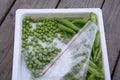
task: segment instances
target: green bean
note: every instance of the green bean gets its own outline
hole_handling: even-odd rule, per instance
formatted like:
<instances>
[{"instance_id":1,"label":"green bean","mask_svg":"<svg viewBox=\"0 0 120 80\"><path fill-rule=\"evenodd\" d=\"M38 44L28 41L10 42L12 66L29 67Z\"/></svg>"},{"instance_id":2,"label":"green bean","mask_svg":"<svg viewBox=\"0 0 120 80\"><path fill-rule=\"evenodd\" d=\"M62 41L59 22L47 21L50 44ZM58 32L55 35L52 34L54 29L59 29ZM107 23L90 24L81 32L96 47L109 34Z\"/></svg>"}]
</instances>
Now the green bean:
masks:
<instances>
[{"instance_id":1,"label":"green bean","mask_svg":"<svg viewBox=\"0 0 120 80\"><path fill-rule=\"evenodd\" d=\"M104 71L102 69L98 68L97 69L97 70L100 74L101 75L105 74L104 73ZM101 77L102 77L103 76L101 76Z\"/></svg>"},{"instance_id":2,"label":"green bean","mask_svg":"<svg viewBox=\"0 0 120 80\"><path fill-rule=\"evenodd\" d=\"M66 17L63 19L65 19L72 22L73 20L80 19L84 19L84 17Z\"/></svg>"},{"instance_id":3,"label":"green bean","mask_svg":"<svg viewBox=\"0 0 120 80\"><path fill-rule=\"evenodd\" d=\"M97 48L94 53L93 58L94 63L96 60L96 58L98 54L99 50L99 48Z\"/></svg>"},{"instance_id":4,"label":"green bean","mask_svg":"<svg viewBox=\"0 0 120 80\"><path fill-rule=\"evenodd\" d=\"M89 16L89 19L90 21L95 23L96 25L97 23L97 19L95 13L91 12Z\"/></svg>"},{"instance_id":5,"label":"green bean","mask_svg":"<svg viewBox=\"0 0 120 80\"><path fill-rule=\"evenodd\" d=\"M102 51L101 49L100 49L95 59L95 61L98 61L101 55Z\"/></svg>"},{"instance_id":6,"label":"green bean","mask_svg":"<svg viewBox=\"0 0 120 80\"><path fill-rule=\"evenodd\" d=\"M101 32L97 31L95 42L95 46L96 48L99 47L100 43L100 33Z\"/></svg>"},{"instance_id":7,"label":"green bean","mask_svg":"<svg viewBox=\"0 0 120 80\"><path fill-rule=\"evenodd\" d=\"M94 74L91 74L88 78L87 80L95 80L95 78Z\"/></svg>"},{"instance_id":8,"label":"green bean","mask_svg":"<svg viewBox=\"0 0 120 80\"><path fill-rule=\"evenodd\" d=\"M74 23L74 25L81 29L82 28L83 28L85 24Z\"/></svg>"},{"instance_id":9,"label":"green bean","mask_svg":"<svg viewBox=\"0 0 120 80\"><path fill-rule=\"evenodd\" d=\"M74 30L78 32L80 29L73 24L69 21L65 19L57 18L56 19L56 20L64 25L69 27Z\"/></svg>"},{"instance_id":10,"label":"green bean","mask_svg":"<svg viewBox=\"0 0 120 80\"><path fill-rule=\"evenodd\" d=\"M94 67L92 68L97 68L96 64L94 62L90 61L89 62L89 66Z\"/></svg>"},{"instance_id":11,"label":"green bean","mask_svg":"<svg viewBox=\"0 0 120 80\"><path fill-rule=\"evenodd\" d=\"M97 79L95 80L103 80L104 78L104 73L102 67L101 55L102 51L100 45L100 34L99 29L96 34L96 36L92 49L91 57L90 60L96 65L94 65L90 63L89 64L88 72L87 77L88 77L87 80L90 80L88 78L90 77L91 79L91 75L94 79L91 80ZM95 23L96 24L97 24L97 20L96 16L92 11L89 16L89 19L90 21Z\"/></svg>"},{"instance_id":12,"label":"green bean","mask_svg":"<svg viewBox=\"0 0 120 80\"><path fill-rule=\"evenodd\" d=\"M77 23L82 24L86 24L88 20L84 19L76 19L71 22L73 23Z\"/></svg>"},{"instance_id":13,"label":"green bean","mask_svg":"<svg viewBox=\"0 0 120 80\"><path fill-rule=\"evenodd\" d=\"M98 67L101 68L102 68L102 61L100 59L98 62Z\"/></svg>"},{"instance_id":14,"label":"green bean","mask_svg":"<svg viewBox=\"0 0 120 80\"><path fill-rule=\"evenodd\" d=\"M88 66L88 72L95 75L99 75L99 73L96 69L91 67L92 66Z\"/></svg>"},{"instance_id":15,"label":"green bean","mask_svg":"<svg viewBox=\"0 0 120 80\"><path fill-rule=\"evenodd\" d=\"M62 30L73 34L77 33L75 31L61 24L58 24L58 27Z\"/></svg>"}]
</instances>

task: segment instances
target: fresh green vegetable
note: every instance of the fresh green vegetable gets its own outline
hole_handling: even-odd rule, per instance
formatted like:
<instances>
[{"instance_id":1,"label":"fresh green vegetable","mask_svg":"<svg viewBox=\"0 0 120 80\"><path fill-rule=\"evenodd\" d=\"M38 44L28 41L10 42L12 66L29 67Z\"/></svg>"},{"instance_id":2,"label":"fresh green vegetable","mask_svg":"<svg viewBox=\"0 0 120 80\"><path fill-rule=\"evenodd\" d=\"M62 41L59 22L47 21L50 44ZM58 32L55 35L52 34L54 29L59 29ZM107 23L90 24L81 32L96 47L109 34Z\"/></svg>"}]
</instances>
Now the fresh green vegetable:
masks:
<instances>
[{"instance_id":1,"label":"fresh green vegetable","mask_svg":"<svg viewBox=\"0 0 120 80\"><path fill-rule=\"evenodd\" d=\"M100 42L100 32L98 29L96 36L92 50L91 56L89 64L89 66L92 66L90 67L89 68L87 75L87 78L85 79L90 80L92 76L92 78L95 78L91 80L97 79L95 80L104 80L104 74L103 70L102 63L101 59L102 55L101 56L102 52ZM89 19L90 21L95 23L96 24L97 24L97 20L96 16L92 11L89 16ZM92 65L91 63L92 61ZM93 65L94 64L96 65ZM98 74L100 75L97 75Z\"/></svg>"},{"instance_id":2,"label":"fresh green vegetable","mask_svg":"<svg viewBox=\"0 0 120 80\"><path fill-rule=\"evenodd\" d=\"M58 54L61 50L61 49L56 47L57 43L54 43L54 39L56 38L62 42L66 44L67 44L76 33L77 32L86 24L88 20L80 17L74 17L56 18L50 18L40 17L36 19L33 18L28 16L29 17L25 17L22 22L22 35L21 40L22 38L22 43L21 47L22 47L21 53L24 55L24 59L27 67L30 71L31 73L31 77L33 80L39 77L40 75L40 74L46 66L47 65L51 62L54 57L58 55ZM87 76L86 80L95 80L93 79L99 80L103 80L104 73L103 73L101 57L102 51L100 45L100 32L98 31L96 35L96 38L93 46L90 60L89 65ZM97 20L96 16L92 11L89 16L89 20L94 23L97 24ZM66 75L64 80L76 80L72 73L70 73ZM46 44L46 46L44 46L41 44L40 44L41 42ZM75 66L72 70L76 72L76 68ZM31 23L32 23L36 24L34 28L33 27ZM79 65L76 67L79 68Z\"/></svg>"},{"instance_id":3,"label":"fresh green vegetable","mask_svg":"<svg viewBox=\"0 0 120 80\"><path fill-rule=\"evenodd\" d=\"M87 80L95 80L95 78L94 74L91 74L88 78Z\"/></svg>"},{"instance_id":4,"label":"fresh green vegetable","mask_svg":"<svg viewBox=\"0 0 120 80\"><path fill-rule=\"evenodd\" d=\"M87 22L87 20L85 19L75 19L77 20L73 20L72 23L86 24Z\"/></svg>"},{"instance_id":5,"label":"fresh green vegetable","mask_svg":"<svg viewBox=\"0 0 120 80\"><path fill-rule=\"evenodd\" d=\"M60 18L56 18L56 20L64 25L69 27L74 30L78 32L80 29L73 24L69 21L65 19Z\"/></svg>"},{"instance_id":6,"label":"fresh green vegetable","mask_svg":"<svg viewBox=\"0 0 120 80\"><path fill-rule=\"evenodd\" d=\"M101 32L97 31L95 42L95 46L96 48L99 47L100 43L100 33Z\"/></svg>"},{"instance_id":7,"label":"fresh green vegetable","mask_svg":"<svg viewBox=\"0 0 120 80\"><path fill-rule=\"evenodd\" d=\"M40 75L40 74L47 64L51 62L51 60L62 50L55 47L56 46L54 43L54 47L52 46L46 47L48 48L41 46L43 45L38 42L41 41L45 43L52 42L56 36L58 31L57 26L57 24L55 20L51 18L51 19L46 18L42 18L34 19L30 17L27 17L23 19L22 36L22 49L21 53L23 53L27 68L29 69L31 73L32 79L38 78ZM34 23L36 23L36 27L34 28L32 28L31 22ZM28 49L31 47L32 49L32 51ZM41 20L41 24L39 23Z\"/></svg>"},{"instance_id":8,"label":"fresh green vegetable","mask_svg":"<svg viewBox=\"0 0 120 80\"><path fill-rule=\"evenodd\" d=\"M91 12L89 16L89 19L90 21L95 23L96 25L97 23L97 21L95 13Z\"/></svg>"},{"instance_id":9,"label":"fresh green vegetable","mask_svg":"<svg viewBox=\"0 0 120 80\"><path fill-rule=\"evenodd\" d=\"M84 17L66 17L63 19L65 19L72 22L73 20L80 19L84 19Z\"/></svg>"},{"instance_id":10,"label":"fresh green vegetable","mask_svg":"<svg viewBox=\"0 0 120 80\"><path fill-rule=\"evenodd\" d=\"M58 27L62 30L70 33L75 34L76 32L69 28L61 24L58 24Z\"/></svg>"},{"instance_id":11,"label":"fresh green vegetable","mask_svg":"<svg viewBox=\"0 0 120 80\"><path fill-rule=\"evenodd\" d=\"M92 68L97 68L97 66L94 62L90 61L89 62L89 66L94 67Z\"/></svg>"},{"instance_id":12,"label":"fresh green vegetable","mask_svg":"<svg viewBox=\"0 0 120 80\"><path fill-rule=\"evenodd\" d=\"M97 56L99 51L99 48L97 48L93 54L93 61L95 62Z\"/></svg>"},{"instance_id":13,"label":"fresh green vegetable","mask_svg":"<svg viewBox=\"0 0 120 80\"><path fill-rule=\"evenodd\" d=\"M97 76L100 76L99 72L94 68L93 68L89 66L88 68L88 72Z\"/></svg>"},{"instance_id":14,"label":"fresh green vegetable","mask_svg":"<svg viewBox=\"0 0 120 80\"><path fill-rule=\"evenodd\" d=\"M97 62L100 58L102 52L101 49L100 49L95 59L95 62Z\"/></svg>"}]
</instances>

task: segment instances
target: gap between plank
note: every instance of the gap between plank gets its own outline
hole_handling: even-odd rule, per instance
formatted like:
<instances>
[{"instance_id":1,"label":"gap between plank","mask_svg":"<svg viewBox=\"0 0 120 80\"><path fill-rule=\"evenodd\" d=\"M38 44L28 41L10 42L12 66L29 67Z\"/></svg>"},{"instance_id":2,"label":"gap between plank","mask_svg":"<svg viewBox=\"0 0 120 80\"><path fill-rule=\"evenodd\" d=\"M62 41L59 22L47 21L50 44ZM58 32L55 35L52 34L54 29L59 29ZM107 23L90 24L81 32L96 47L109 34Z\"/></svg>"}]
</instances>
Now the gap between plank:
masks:
<instances>
[{"instance_id":1,"label":"gap between plank","mask_svg":"<svg viewBox=\"0 0 120 80\"><path fill-rule=\"evenodd\" d=\"M57 8L58 7L61 1L62 0L59 0L56 6L54 7Z\"/></svg>"},{"instance_id":2,"label":"gap between plank","mask_svg":"<svg viewBox=\"0 0 120 80\"><path fill-rule=\"evenodd\" d=\"M104 0L100 8L102 9L105 2L105 0Z\"/></svg>"},{"instance_id":3,"label":"gap between plank","mask_svg":"<svg viewBox=\"0 0 120 80\"><path fill-rule=\"evenodd\" d=\"M1 26L1 25L7 16L10 11L14 5L16 1L17 0L14 0L12 4L11 3L10 7L3 17L0 22L0 28Z\"/></svg>"},{"instance_id":4,"label":"gap between plank","mask_svg":"<svg viewBox=\"0 0 120 80\"><path fill-rule=\"evenodd\" d=\"M115 65L112 72L111 76L112 80L117 66L117 65L120 58L120 49L119 52Z\"/></svg>"}]
</instances>

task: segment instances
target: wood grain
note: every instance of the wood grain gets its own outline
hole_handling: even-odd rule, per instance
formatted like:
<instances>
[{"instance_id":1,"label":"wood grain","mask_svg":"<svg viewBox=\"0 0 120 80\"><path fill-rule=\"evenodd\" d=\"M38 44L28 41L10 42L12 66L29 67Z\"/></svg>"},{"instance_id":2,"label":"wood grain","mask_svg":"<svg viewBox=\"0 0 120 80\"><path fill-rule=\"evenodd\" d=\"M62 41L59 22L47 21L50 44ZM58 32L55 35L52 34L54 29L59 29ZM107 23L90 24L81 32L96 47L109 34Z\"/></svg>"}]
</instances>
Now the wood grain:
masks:
<instances>
[{"instance_id":1,"label":"wood grain","mask_svg":"<svg viewBox=\"0 0 120 80\"><path fill-rule=\"evenodd\" d=\"M117 64L117 66L114 73L112 80L120 80L120 57L119 60Z\"/></svg>"},{"instance_id":2,"label":"wood grain","mask_svg":"<svg viewBox=\"0 0 120 80\"><path fill-rule=\"evenodd\" d=\"M0 24L1 22L8 12L15 0L0 0Z\"/></svg>"},{"instance_id":3,"label":"wood grain","mask_svg":"<svg viewBox=\"0 0 120 80\"><path fill-rule=\"evenodd\" d=\"M12 70L12 62L13 56L12 58L13 52L13 47L12 45L6 53L8 53L4 58L2 63L0 63L0 80L11 80L12 72L11 74ZM12 42L12 44L13 44L13 43Z\"/></svg>"},{"instance_id":4,"label":"wood grain","mask_svg":"<svg viewBox=\"0 0 120 80\"><path fill-rule=\"evenodd\" d=\"M0 80L11 80L12 70L12 66L13 50L14 34L14 27L15 29L14 23L15 25L14 21L15 23L14 17L15 19L15 13L16 9L21 8L28 8L26 9L31 8L55 8L55 7L57 4L58 0L33 0L35 1L31 0L18 0L14 5L7 16L6 16L5 20L0 27Z\"/></svg>"},{"instance_id":5,"label":"wood grain","mask_svg":"<svg viewBox=\"0 0 120 80\"><path fill-rule=\"evenodd\" d=\"M107 43L108 54L110 67L111 75L113 71L113 67L114 68L117 58L120 48L120 0L106 0L103 6L103 7L102 11L103 9L103 14L105 29L105 31Z\"/></svg>"},{"instance_id":6,"label":"wood grain","mask_svg":"<svg viewBox=\"0 0 120 80\"><path fill-rule=\"evenodd\" d=\"M89 8L87 7L92 8L100 8L103 2L103 0L61 0L60 4L59 4L58 8Z\"/></svg>"}]
</instances>

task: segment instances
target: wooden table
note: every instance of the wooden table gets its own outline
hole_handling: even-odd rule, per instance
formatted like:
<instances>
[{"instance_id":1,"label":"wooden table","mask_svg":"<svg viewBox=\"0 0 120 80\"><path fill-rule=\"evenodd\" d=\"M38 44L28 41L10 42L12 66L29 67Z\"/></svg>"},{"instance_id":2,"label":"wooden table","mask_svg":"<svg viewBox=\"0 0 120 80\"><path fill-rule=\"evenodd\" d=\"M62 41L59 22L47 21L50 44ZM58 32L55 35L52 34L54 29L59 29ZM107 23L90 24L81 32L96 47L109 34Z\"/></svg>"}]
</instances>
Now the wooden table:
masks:
<instances>
[{"instance_id":1,"label":"wooden table","mask_svg":"<svg viewBox=\"0 0 120 80\"><path fill-rule=\"evenodd\" d=\"M11 80L12 72L13 51L14 40L15 18L15 13L16 9L23 8L29 9L30 8L35 8L39 9L44 8L101 8L103 12L104 23L105 27L105 34L107 42L107 47L109 60L111 76L112 80L120 80L120 0L0 0L0 80Z\"/></svg>"}]
</instances>

